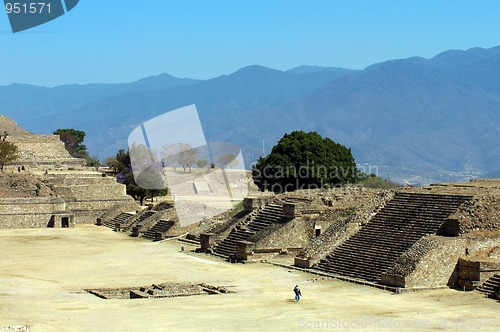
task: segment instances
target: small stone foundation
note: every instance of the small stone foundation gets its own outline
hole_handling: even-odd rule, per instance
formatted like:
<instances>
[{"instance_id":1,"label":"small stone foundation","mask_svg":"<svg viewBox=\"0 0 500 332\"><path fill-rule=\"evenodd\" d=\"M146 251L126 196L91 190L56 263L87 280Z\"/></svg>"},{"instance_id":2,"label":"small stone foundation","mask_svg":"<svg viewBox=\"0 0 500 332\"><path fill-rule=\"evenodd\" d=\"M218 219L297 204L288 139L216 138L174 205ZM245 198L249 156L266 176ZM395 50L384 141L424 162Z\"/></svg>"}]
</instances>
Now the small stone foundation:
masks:
<instances>
[{"instance_id":1,"label":"small stone foundation","mask_svg":"<svg viewBox=\"0 0 500 332\"><path fill-rule=\"evenodd\" d=\"M85 291L98 297L104 299L132 299L155 298L167 298L184 296L207 295L235 293L235 292L223 287L204 284L179 283L162 283L160 284L153 284L149 286L137 287L114 288L94 289L86 289Z\"/></svg>"}]
</instances>

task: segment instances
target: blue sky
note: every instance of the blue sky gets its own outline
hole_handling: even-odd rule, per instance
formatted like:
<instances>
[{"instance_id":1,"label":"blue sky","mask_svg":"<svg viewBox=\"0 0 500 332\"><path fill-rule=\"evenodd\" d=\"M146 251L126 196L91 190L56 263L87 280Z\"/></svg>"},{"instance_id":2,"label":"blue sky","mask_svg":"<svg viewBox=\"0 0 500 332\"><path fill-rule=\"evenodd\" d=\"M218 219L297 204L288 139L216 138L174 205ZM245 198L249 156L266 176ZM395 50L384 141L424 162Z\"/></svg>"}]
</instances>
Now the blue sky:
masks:
<instances>
[{"instance_id":1,"label":"blue sky","mask_svg":"<svg viewBox=\"0 0 500 332\"><path fill-rule=\"evenodd\" d=\"M361 69L374 63L392 59L419 56L428 58L449 49L487 48L500 45L500 1L494 0L459 1L435 0L385 0L174 0L80 0L78 6L64 16L36 28L12 34L5 11L0 12L0 84L25 83L48 86L73 83L102 83L130 82L144 77L166 73L179 77L206 79L228 74L248 65L257 64L281 70L289 69L303 64Z\"/></svg>"}]
</instances>

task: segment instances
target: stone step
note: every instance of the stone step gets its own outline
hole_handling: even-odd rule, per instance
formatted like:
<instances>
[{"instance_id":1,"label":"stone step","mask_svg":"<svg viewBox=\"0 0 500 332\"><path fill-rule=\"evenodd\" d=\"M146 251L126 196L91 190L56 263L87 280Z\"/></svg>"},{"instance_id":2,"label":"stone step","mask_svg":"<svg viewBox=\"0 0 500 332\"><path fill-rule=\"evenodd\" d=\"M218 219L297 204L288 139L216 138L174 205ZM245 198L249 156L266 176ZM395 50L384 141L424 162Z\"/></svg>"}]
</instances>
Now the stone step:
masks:
<instances>
[{"instance_id":1,"label":"stone step","mask_svg":"<svg viewBox=\"0 0 500 332\"><path fill-rule=\"evenodd\" d=\"M499 291L500 291L500 274L495 274L478 287L476 290L477 291L484 294L488 297L495 297L497 296Z\"/></svg>"},{"instance_id":2,"label":"stone step","mask_svg":"<svg viewBox=\"0 0 500 332\"><path fill-rule=\"evenodd\" d=\"M244 241L248 239L272 224L282 220L283 216L282 208L282 204L273 203L269 203L250 220L246 220L235 226L235 229L229 233L227 237L214 247L214 251L219 254L227 255L228 257L234 254L236 241Z\"/></svg>"},{"instance_id":3,"label":"stone step","mask_svg":"<svg viewBox=\"0 0 500 332\"><path fill-rule=\"evenodd\" d=\"M417 241L427 234L435 234L446 220L448 216L470 197L420 194L407 193L403 194L397 193L393 199L370 220L371 221L329 254L314 267L322 271L378 282L384 272L393 265L395 261Z\"/></svg>"}]
</instances>

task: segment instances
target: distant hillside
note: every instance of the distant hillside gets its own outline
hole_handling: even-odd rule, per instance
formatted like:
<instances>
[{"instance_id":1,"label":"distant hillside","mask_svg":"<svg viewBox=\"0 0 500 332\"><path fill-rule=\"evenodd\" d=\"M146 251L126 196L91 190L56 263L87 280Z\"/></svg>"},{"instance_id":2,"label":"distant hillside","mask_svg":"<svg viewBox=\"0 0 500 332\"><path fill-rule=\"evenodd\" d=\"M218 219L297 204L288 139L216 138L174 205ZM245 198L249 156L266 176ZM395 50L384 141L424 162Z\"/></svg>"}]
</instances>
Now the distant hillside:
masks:
<instances>
[{"instance_id":1,"label":"distant hillside","mask_svg":"<svg viewBox=\"0 0 500 332\"><path fill-rule=\"evenodd\" d=\"M375 64L361 71L310 66L301 66L284 72L259 66L245 67L232 74L203 81L174 78L166 74L123 85L94 84L81 86L75 85L52 88L17 85L0 87L0 113L11 117L25 128L36 133L50 132L59 127L72 127L87 131L86 144L91 152L103 158L126 146L127 137L131 130L142 122L173 109L195 103L198 108L207 139L211 141L230 141L244 148L246 162L251 163L261 155L263 143L267 153L285 132L296 130L315 131L351 148L358 163L372 168L368 170L397 181L408 180L414 183L463 180L497 171L500 160L498 141L500 134L500 46L489 49L472 49L465 51L446 51L430 59L414 57Z\"/></svg>"},{"instance_id":2,"label":"distant hillside","mask_svg":"<svg viewBox=\"0 0 500 332\"><path fill-rule=\"evenodd\" d=\"M107 84L65 85L51 88L22 84L13 84L6 86L0 86L0 113L14 119L20 123L26 123L45 116L63 113L70 113L82 107L100 99L132 92L159 90L174 86L180 86L198 83L198 80L186 79L177 78L167 74L161 74L161 75L145 78L132 83L118 84ZM35 126L31 128L36 131L39 129Z\"/></svg>"},{"instance_id":3,"label":"distant hillside","mask_svg":"<svg viewBox=\"0 0 500 332\"><path fill-rule=\"evenodd\" d=\"M252 127L247 124L238 128L236 136L252 133L271 142L279 139L278 128L283 132L289 132L296 129L315 130L351 147L358 162L375 166L386 176L397 180L419 178L417 182L461 180L471 176L477 176L497 169L500 158L500 149L498 144L500 116L500 48L486 50L454 51L439 55L432 59L414 58L390 61L372 66L361 72L341 78L298 101L260 110L259 125Z\"/></svg>"},{"instance_id":4,"label":"distant hillside","mask_svg":"<svg viewBox=\"0 0 500 332\"><path fill-rule=\"evenodd\" d=\"M342 74L353 73L357 71L357 70L335 67L327 67L317 66L303 65L287 70L286 72L298 74L326 71L340 73L338 74L344 75Z\"/></svg>"},{"instance_id":5,"label":"distant hillside","mask_svg":"<svg viewBox=\"0 0 500 332\"><path fill-rule=\"evenodd\" d=\"M96 100L92 100L85 105L69 111L22 122L23 127L35 132L51 132L54 128L69 127L77 128L87 132L86 144L91 151L97 151L100 158L116 153L117 149L126 147L126 140L131 130L142 122L173 109L194 103L197 105L208 139L215 136L225 139L230 135L233 125L253 119L252 111L263 106L277 105L303 97L338 78L338 74L327 72L317 72L306 74L293 74L258 66L248 66L230 75L225 75L205 81L146 91L135 91L112 95Z\"/></svg>"}]
</instances>

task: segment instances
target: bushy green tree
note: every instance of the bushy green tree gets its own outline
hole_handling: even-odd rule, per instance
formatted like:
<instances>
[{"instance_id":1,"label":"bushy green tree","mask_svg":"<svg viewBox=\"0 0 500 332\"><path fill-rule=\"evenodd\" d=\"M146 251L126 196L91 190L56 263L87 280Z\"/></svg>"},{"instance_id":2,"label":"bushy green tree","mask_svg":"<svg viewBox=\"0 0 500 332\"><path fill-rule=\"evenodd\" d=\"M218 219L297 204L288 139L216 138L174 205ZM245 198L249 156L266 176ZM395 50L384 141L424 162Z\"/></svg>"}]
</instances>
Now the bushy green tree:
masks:
<instances>
[{"instance_id":1,"label":"bushy green tree","mask_svg":"<svg viewBox=\"0 0 500 332\"><path fill-rule=\"evenodd\" d=\"M0 171L3 172L4 168L4 167L7 163L12 162L18 159L18 147L13 143L6 140L8 135L5 131L2 137L1 135L0 142Z\"/></svg>"},{"instance_id":2,"label":"bushy green tree","mask_svg":"<svg viewBox=\"0 0 500 332\"><path fill-rule=\"evenodd\" d=\"M370 174L369 176L365 176L360 180L358 184L363 187L369 188L384 189L389 189L398 187L398 184L394 183L389 180L383 179L379 177L374 174Z\"/></svg>"},{"instance_id":3,"label":"bushy green tree","mask_svg":"<svg viewBox=\"0 0 500 332\"><path fill-rule=\"evenodd\" d=\"M59 135L61 141L64 142L66 150L69 152L72 157L79 158L85 158L87 165L95 167L96 164L100 164L99 160L90 156L86 146L83 144L86 134L84 131L74 129L70 128L64 129L58 129L52 133L55 135Z\"/></svg>"},{"instance_id":4,"label":"bushy green tree","mask_svg":"<svg viewBox=\"0 0 500 332\"><path fill-rule=\"evenodd\" d=\"M208 165L208 161L206 160L197 160L196 164L198 168L203 168L207 166Z\"/></svg>"},{"instance_id":5,"label":"bushy green tree","mask_svg":"<svg viewBox=\"0 0 500 332\"><path fill-rule=\"evenodd\" d=\"M60 136L60 140L65 143L65 147L68 151L73 157L82 157L87 151L87 147L83 144L86 134L84 131L74 129L70 128L64 129L58 129L52 134Z\"/></svg>"},{"instance_id":6,"label":"bushy green tree","mask_svg":"<svg viewBox=\"0 0 500 332\"><path fill-rule=\"evenodd\" d=\"M357 182L359 174L351 149L335 142L328 138L324 138L315 132L294 131L283 136L268 156L260 158L252 170L254 181L261 190L268 190L276 192L282 192L300 189L311 189L335 186Z\"/></svg>"},{"instance_id":7,"label":"bushy green tree","mask_svg":"<svg viewBox=\"0 0 500 332\"><path fill-rule=\"evenodd\" d=\"M141 206L145 199L149 198L153 199L154 197L166 195L168 190L164 189L150 189L144 188L137 184L136 179L134 175L129 152L122 149L115 156L107 159L117 171L116 177L117 181L126 185L127 194L140 201ZM138 175L139 177L144 176L146 177L138 180L139 183L145 183L154 177L147 176L144 172ZM150 188L155 186L147 186Z\"/></svg>"}]
</instances>

